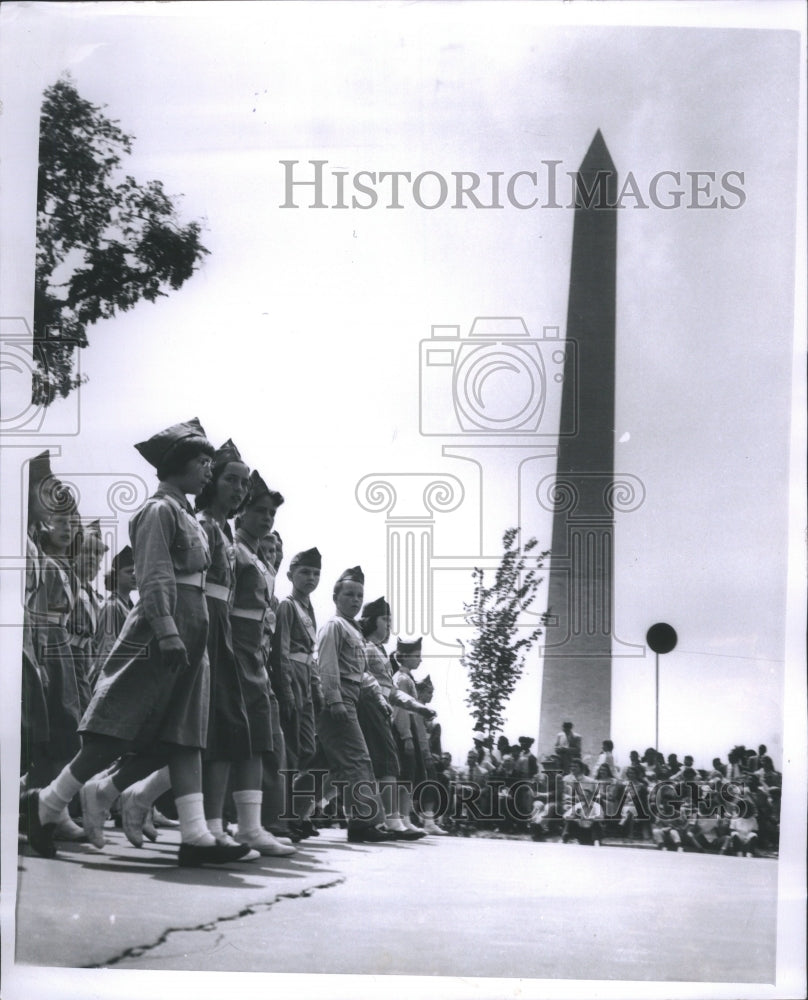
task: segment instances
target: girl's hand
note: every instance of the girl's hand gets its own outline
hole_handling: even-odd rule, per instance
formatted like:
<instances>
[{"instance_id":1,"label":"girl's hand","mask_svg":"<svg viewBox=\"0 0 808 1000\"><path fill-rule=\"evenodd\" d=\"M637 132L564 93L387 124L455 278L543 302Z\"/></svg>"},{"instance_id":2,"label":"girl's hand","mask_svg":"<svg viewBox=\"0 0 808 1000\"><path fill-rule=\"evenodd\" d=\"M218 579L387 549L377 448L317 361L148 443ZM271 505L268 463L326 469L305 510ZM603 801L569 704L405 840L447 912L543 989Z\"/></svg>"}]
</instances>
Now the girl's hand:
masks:
<instances>
[{"instance_id":1,"label":"girl's hand","mask_svg":"<svg viewBox=\"0 0 808 1000\"><path fill-rule=\"evenodd\" d=\"M345 705L341 702L329 705L329 710L332 720L341 725L345 723L348 718L348 713Z\"/></svg>"}]
</instances>

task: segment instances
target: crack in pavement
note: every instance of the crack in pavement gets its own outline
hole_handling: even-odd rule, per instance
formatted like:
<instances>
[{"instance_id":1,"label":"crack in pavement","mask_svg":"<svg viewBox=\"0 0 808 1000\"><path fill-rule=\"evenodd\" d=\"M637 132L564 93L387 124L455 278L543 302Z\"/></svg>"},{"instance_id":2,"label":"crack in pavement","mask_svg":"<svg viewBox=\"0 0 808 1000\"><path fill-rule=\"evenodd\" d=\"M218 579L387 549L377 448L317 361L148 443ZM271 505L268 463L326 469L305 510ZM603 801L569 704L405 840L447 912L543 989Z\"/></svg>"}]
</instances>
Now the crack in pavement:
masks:
<instances>
[{"instance_id":1,"label":"crack in pavement","mask_svg":"<svg viewBox=\"0 0 808 1000\"><path fill-rule=\"evenodd\" d=\"M100 963L95 963L80 967L87 969L97 969L108 968L126 960L140 958L167 942L172 935L199 931L206 932L213 931L221 924L266 912L276 904L286 899L309 898L315 891L335 887L346 882L346 877L340 877L329 882L309 887L297 892L278 893L271 901L251 904L234 914L220 917L202 924L180 927L172 927L165 930L156 941L150 944L132 946L110 959Z\"/></svg>"}]
</instances>

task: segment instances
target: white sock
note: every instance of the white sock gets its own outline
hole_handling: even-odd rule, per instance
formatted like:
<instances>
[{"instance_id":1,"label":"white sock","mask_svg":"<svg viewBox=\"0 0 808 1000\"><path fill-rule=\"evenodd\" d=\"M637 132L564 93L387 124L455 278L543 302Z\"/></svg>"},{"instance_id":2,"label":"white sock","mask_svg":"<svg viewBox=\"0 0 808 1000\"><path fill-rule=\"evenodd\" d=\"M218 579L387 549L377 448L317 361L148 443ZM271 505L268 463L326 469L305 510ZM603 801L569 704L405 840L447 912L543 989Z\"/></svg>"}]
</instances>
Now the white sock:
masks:
<instances>
[{"instance_id":1,"label":"white sock","mask_svg":"<svg viewBox=\"0 0 808 1000\"><path fill-rule=\"evenodd\" d=\"M391 830L398 832L403 832L407 829L404 825L399 812L388 814L386 821L386 827Z\"/></svg>"},{"instance_id":2,"label":"white sock","mask_svg":"<svg viewBox=\"0 0 808 1000\"><path fill-rule=\"evenodd\" d=\"M256 835L261 831L261 815L262 793L261 789L248 789L234 792L233 798L237 811L238 832L240 836L249 837Z\"/></svg>"},{"instance_id":3,"label":"white sock","mask_svg":"<svg viewBox=\"0 0 808 1000\"><path fill-rule=\"evenodd\" d=\"M134 793L138 805L144 808L150 807L157 798L171 789L171 781L168 767L164 767L130 786L129 791Z\"/></svg>"},{"instance_id":4,"label":"white sock","mask_svg":"<svg viewBox=\"0 0 808 1000\"><path fill-rule=\"evenodd\" d=\"M67 765L60 773L55 780L39 792L39 819L41 823L52 823L57 822L62 812L81 788L84 783L75 778Z\"/></svg>"},{"instance_id":5,"label":"white sock","mask_svg":"<svg viewBox=\"0 0 808 1000\"><path fill-rule=\"evenodd\" d=\"M213 835L209 832L204 816L202 792L198 792L175 798L175 803L180 824L181 841L187 844L201 846L212 846L216 843Z\"/></svg>"},{"instance_id":6,"label":"white sock","mask_svg":"<svg viewBox=\"0 0 808 1000\"><path fill-rule=\"evenodd\" d=\"M221 817L214 819L207 819L207 826L211 834L215 837L223 835L224 832L223 827L223 821Z\"/></svg>"}]
</instances>

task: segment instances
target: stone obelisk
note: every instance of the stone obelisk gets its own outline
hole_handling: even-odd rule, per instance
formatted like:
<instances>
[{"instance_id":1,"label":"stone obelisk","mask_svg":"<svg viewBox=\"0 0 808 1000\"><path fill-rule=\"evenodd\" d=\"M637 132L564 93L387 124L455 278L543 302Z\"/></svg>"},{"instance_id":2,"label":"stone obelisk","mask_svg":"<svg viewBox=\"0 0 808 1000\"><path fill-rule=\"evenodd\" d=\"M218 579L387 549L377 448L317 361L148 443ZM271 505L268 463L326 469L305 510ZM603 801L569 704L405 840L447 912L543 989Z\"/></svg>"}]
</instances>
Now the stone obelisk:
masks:
<instances>
[{"instance_id":1,"label":"stone obelisk","mask_svg":"<svg viewBox=\"0 0 808 1000\"><path fill-rule=\"evenodd\" d=\"M546 630L539 735L539 753L550 753L563 721L571 721L583 740L583 754L599 752L601 740L611 735L611 663L614 517L612 501L614 453L616 217L617 175L603 138L598 130L577 173L566 337L578 347L566 352L556 479L551 491L554 514L549 577L548 610L551 619Z\"/></svg>"}]
</instances>

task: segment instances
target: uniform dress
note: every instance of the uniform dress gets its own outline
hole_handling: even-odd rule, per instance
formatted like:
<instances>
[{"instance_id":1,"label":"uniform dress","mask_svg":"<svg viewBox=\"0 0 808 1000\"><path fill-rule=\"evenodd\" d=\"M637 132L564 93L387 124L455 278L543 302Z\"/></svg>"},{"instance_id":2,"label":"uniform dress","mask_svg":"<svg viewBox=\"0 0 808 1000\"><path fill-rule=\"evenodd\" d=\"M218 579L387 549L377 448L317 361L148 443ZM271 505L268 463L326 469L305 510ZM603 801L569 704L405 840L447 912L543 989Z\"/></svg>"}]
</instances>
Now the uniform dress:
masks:
<instances>
[{"instance_id":1,"label":"uniform dress","mask_svg":"<svg viewBox=\"0 0 808 1000\"><path fill-rule=\"evenodd\" d=\"M76 583L76 600L69 617L67 627L75 666L81 711L85 711L91 698L96 669L96 655L95 640L101 604L100 598L89 583L84 584Z\"/></svg>"},{"instance_id":2,"label":"uniform dress","mask_svg":"<svg viewBox=\"0 0 808 1000\"><path fill-rule=\"evenodd\" d=\"M249 759L252 755L250 728L241 681L241 673L234 653L230 615L235 577L235 556L233 543L214 517L202 511L199 521L207 537L211 562L206 577L206 598L209 618L207 647L210 670L210 700L205 760L235 761Z\"/></svg>"},{"instance_id":3,"label":"uniform dress","mask_svg":"<svg viewBox=\"0 0 808 1000\"><path fill-rule=\"evenodd\" d=\"M235 541L235 574L233 604L230 611L233 645L250 731L251 757L274 749L271 719L271 706L269 690L269 678L265 663L264 646L264 624L270 605L275 577L257 555L258 542L242 531L237 529Z\"/></svg>"},{"instance_id":4,"label":"uniform dress","mask_svg":"<svg viewBox=\"0 0 808 1000\"><path fill-rule=\"evenodd\" d=\"M270 719L272 735L274 761L270 762L269 766L277 768L287 768L287 757L286 742L281 717L279 701L275 691L275 674L273 670L271 660L276 631L278 600L273 592L268 611L264 621L262 645L263 662L269 674L269 682L268 691L270 702ZM273 567L267 567L272 578L273 586L276 573Z\"/></svg>"},{"instance_id":5,"label":"uniform dress","mask_svg":"<svg viewBox=\"0 0 808 1000\"><path fill-rule=\"evenodd\" d=\"M394 675L390 659L382 646L374 641L366 640L366 649L368 672L376 679L385 698L393 709L393 718L384 718L386 730L393 738L393 749L395 753L395 761L391 757L388 764L395 769L382 772L384 776L400 777L403 769L401 764L405 748L401 734L395 720L402 717L407 718L412 712L420 710L424 707L417 699L394 683ZM368 698L360 699L360 706ZM385 733L385 747L389 747ZM403 716L398 716L399 711ZM389 748L385 752L389 754Z\"/></svg>"},{"instance_id":6,"label":"uniform dress","mask_svg":"<svg viewBox=\"0 0 808 1000\"><path fill-rule=\"evenodd\" d=\"M290 768L302 767L315 751L316 730L315 721L315 702L321 703L320 683L314 654L317 630L316 620L311 606L305 606L291 594L278 603L272 650L273 686L278 697L288 708L282 723L286 741L287 763Z\"/></svg>"},{"instance_id":7,"label":"uniform dress","mask_svg":"<svg viewBox=\"0 0 808 1000\"><path fill-rule=\"evenodd\" d=\"M136 749L148 751L157 743L168 743L191 748L203 748L206 744L209 702L209 669L206 648L208 616L204 590L204 575L210 561L207 539L183 494L171 484L161 482L156 492L132 518L129 529L140 599L131 611L116 642L103 666L90 704L81 721L80 732L109 735L133 743ZM170 669L164 665L157 640L177 634L187 648L188 667Z\"/></svg>"},{"instance_id":8,"label":"uniform dress","mask_svg":"<svg viewBox=\"0 0 808 1000\"><path fill-rule=\"evenodd\" d=\"M42 562L42 603L36 615L35 638L41 664L47 677L46 696L49 726L48 757L56 761L72 758L80 747L78 732L81 710L75 664L66 625L75 600L76 581L68 560L62 557L46 555Z\"/></svg>"},{"instance_id":9,"label":"uniform dress","mask_svg":"<svg viewBox=\"0 0 808 1000\"><path fill-rule=\"evenodd\" d=\"M360 687L360 695L357 705L357 717L367 745L375 778L398 777L400 773L400 766L396 742L391 723L392 709L384 696L378 681L371 672L366 671L363 675Z\"/></svg>"},{"instance_id":10,"label":"uniform dress","mask_svg":"<svg viewBox=\"0 0 808 1000\"><path fill-rule=\"evenodd\" d=\"M90 677L91 687L95 686L102 666L114 645L133 606L132 599L116 592L112 592L102 603L99 611L96 631L94 639L95 651L95 662Z\"/></svg>"},{"instance_id":11,"label":"uniform dress","mask_svg":"<svg viewBox=\"0 0 808 1000\"><path fill-rule=\"evenodd\" d=\"M38 615L42 619L46 611L42 581L42 556L36 544L31 537L27 535L27 544L24 611L23 618L23 643L21 702L21 759L22 771L27 770L33 746L47 743L49 736L48 710L46 697L47 675L40 662L40 657L36 649L35 621Z\"/></svg>"},{"instance_id":12,"label":"uniform dress","mask_svg":"<svg viewBox=\"0 0 808 1000\"><path fill-rule=\"evenodd\" d=\"M403 705L396 705L393 717L393 724L396 732L400 755L402 779L413 782L423 782L427 777L427 766L424 750L429 741L423 725L423 718L409 711ZM394 686L417 703L417 688L414 680L408 672L399 670L393 676ZM406 746L407 739L412 741L411 747Z\"/></svg>"},{"instance_id":13,"label":"uniform dress","mask_svg":"<svg viewBox=\"0 0 808 1000\"><path fill-rule=\"evenodd\" d=\"M376 787L371 760L357 714L362 678L367 666L366 643L357 625L340 615L334 615L319 631L317 641L317 657L324 702L317 724L318 735L329 766L331 780L345 782L344 808L351 824L372 826L384 818L384 810ZM348 717L340 721L334 720L328 706L339 703L344 705Z\"/></svg>"}]
</instances>

